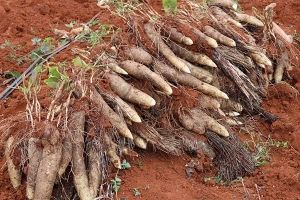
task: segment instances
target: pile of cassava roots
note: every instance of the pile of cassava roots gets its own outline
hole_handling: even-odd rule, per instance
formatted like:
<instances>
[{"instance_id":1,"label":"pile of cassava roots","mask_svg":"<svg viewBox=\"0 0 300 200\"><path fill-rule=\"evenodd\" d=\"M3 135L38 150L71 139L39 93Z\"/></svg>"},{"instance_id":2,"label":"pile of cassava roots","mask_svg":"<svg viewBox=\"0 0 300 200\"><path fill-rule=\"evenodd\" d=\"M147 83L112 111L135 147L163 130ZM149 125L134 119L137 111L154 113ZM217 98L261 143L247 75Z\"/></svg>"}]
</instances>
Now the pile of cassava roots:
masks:
<instances>
[{"instance_id":1,"label":"pile of cassava roots","mask_svg":"<svg viewBox=\"0 0 300 200\"><path fill-rule=\"evenodd\" d=\"M17 188L21 185L21 181L26 182L26 194L29 199L46 200L52 198L54 185L61 187L61 183L68 179L81 200L91 200L105 194L105 190L111 188L108 175L110 167L121 168L121 158L135 154L136 149L155 149L177 156L186 153L200 157L204 155L216 164L218 177L225 181L231 181L240 176L250 175L254 170L255 165L251 152L245 149L242 143L234 132L234 127L243 126L249 116L259 115L268 122L272 123L277 117L261 109L262 99L266 94L269 83L279 83L284 78L289 78L288 71L292 69L290 61L294 51L291 36L287 35L272 19L274 5L270 5L261 12L252 16L236 11L237 5L229 0L217 0L212 3L204 6L192 1L181 2L177 10L162 14L161 10L157 11L146 2L140 2L135 12L119 18L128 24L128 28L110 35L110 39L103 40L98 46L87 50L76 50L77 56L72 65L65 68L56 68L61 77L49 104L40 106L41 95L36 87L32 87L25 94L27 105L25 112L3 120L0 127L1 143L4 147L9 176L13 187ZM56 34L64 34L65 39L73 40L78 35L61 30L55 30ZM91 36L88 26L84 25L78 31L87 37ZM113 7L109 1L99 6L112 11ZM32 73L42 86L41 74ZM71 198L66 190L64 199ZM23 130L15 130L22 124ZM271 45L273 52L269 51Z\"/></svg>"}]
</instances>

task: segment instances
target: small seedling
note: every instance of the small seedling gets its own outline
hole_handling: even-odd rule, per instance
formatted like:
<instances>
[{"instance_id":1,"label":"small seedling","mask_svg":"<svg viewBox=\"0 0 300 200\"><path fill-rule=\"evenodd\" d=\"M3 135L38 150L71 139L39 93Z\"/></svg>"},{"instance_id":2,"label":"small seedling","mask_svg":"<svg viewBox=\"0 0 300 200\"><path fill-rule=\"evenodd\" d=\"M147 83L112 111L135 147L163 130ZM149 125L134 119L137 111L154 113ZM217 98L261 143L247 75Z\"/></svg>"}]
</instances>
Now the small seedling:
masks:
<instances>
[{"instance_id":1,"label":"small seedling","mask_svg":"<svg viewBox=\"0 0 300 200\"><path fill-rule=\"evenodd\" d=\"M230 181L223 181L221 178L217 177L211 177L209 178L204 178L204 183L205 183L210 180L214 180L216 183L220 183L222 185L230 185L236 182L239 182L243 180L243 178L241 177L237 177L237 179Z\"/></svg>"},{"instance_id":2,"label":"small seedling","mask_svg":"<svg viewBox=\"0 0 300 200\"><path fill-rule=\"evenodd\" d=\"M40 45L41 41L41 38L38 38L36 37L31 39L32 43L32 45Z\"/></svg>"},{"instance_id":3,"label":"small seedling","mask_svg":"<svg viewBox=\"0 0 300 200\"><path fill-rule=\"evenodd\" d=\"M112 180L111 181L112 186L114 191L115 191L116 195L116 199L118 199L118 192L121 186L121 181L122 181L119 177L118 179L119 168L116 174L114 179ZM121 168L122 170L130 168L132 166L124 159L121 164Z\"/></svg>"},{"instance_id":4,"label":"small seedling","mask_svg":"<svg viewBox=\"0 0 300 200\"><path fill-rule=\"evenodd\" d=\"M69 28L73 28L75 24L76 26L77 22L75 21L71 22L69 24L65 24L65 26Z\"/></svg>"},{"instance_id":5,"label":"small seedling","mask_svg":"<svg viewBox=\"0 0 300 200\"><path fill-rule=\"evenodd\" d=\"M126 169L131 168L131 165L124 159L121 164L121 169Z\"/></svg>"},{"instance_id":6,"label":"small seedling","mask_svg":"<svg viewBox=\"0 0 300 200\"><path fill-rule=\"evenodd\" d=\"M140 193L137 188L133 188L133 192L134 196L139 196L140 194Z\"/></svg>"},{"instance_id":7,"label":"small seedling","mask_svg":"<svg viewBox=\"0 0 300 200\"><path fill-rule=\"evenodd\" d=\"M283 142L277 141L275 144L275 146L279 148L281 146L284 148L288 148L288 146L287 142Z\"/></svg>"},{"instance_id":8,"label":"small seedling","mask_svg":"<svg viewBox=\"0 0 300 200\"><path fill-rule=\"evenodd\" d=\"M39 38L33 38L32 41L33 44L39 44L39 46L30 53L30 58L33 60L35 60L40 56L44 54L49 53L53 48L54 50L54 45L51 44L54 39L55 38L49 37L45 38L40 44L40 42Z\"/></svg>"},{"instance_id":9,"label":"small seedling","mask_svg":"<svg viewBox=\"0 0 300 200\"><path fill-rule=\"evenodd\" d=\"M168 14L171 14L177 10L177 0L163 0L162 3L164 11Z\"/></svg>"},{"instance_id":10,"label":"small seedling","mask_svg":"<svg viewBox=\"0 0 300 200\"><path fill-rule=\"evenodd\" d=\"M116 192L116 196L120 188L121 184L121 182L122 180L116 176L115 179L111 180L112 186L114 190Z\"/></svg>"},{"instance_id":11,"label":"small seedling","mask_svg":"<svg viewBox=\"0 0 300 200\"><path fill-rule=\"evenodd\" d=\"M138 163L138 166L143 166L143 163L140 161L138 161L137 165Z\"/></svg>"}]
</instances>

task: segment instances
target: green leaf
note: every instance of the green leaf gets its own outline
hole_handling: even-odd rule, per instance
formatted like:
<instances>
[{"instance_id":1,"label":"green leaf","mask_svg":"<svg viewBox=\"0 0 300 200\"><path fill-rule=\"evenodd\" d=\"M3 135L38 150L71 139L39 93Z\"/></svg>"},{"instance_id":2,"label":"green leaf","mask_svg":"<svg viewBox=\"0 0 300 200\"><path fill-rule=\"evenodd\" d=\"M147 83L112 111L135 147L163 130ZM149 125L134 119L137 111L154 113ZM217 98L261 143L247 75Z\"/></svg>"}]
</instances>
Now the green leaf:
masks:
<instances>
[{"instance_id":1,"label":"green leaf","mask_svg":"<svg viewBox=\"0 0 300 200\"><path fill-rule=\"evenodd\" d=\"M118 192L120 188L120 186L114 185L113 184L113 188L116 193L118 193Z\"/></svg>"},{"instance_id":2,"label":"green leaf","mask_svg":"<svg viewBox=\"0 0 300 200\"><path fill-rule=\"evenodd\" d=\"M21 73L12 71L8 71L4 73L4 77L11 76L15 78L16 80L20 75L21 77Z\"/></svg>"},{"instance_id":3,"label":"green leaf","mask_svg":"<svg viewBox=\"0 0 300 200\"><path fill-rule=\"evenodd\" d=\"M88 65L79 57L77 57L72 60L72 61L74 65L74 66L81 67L87 67Z\"/></svg>"},{"instance_id":4,"label":"green leaf","mask_svg":"<svg viewBox=\"0 0 300 200\"><path fill-rule=\"evenodd\" d=\"M32 43L32 45L39 45L41 41L41 38L38 38L36 37L31 39Z\"/></svg>"},{"instance_id":5,"label":"green leaf","mask_svg":"<svg viewBox=\"0 0 300 200\"><path fill-rule=\"evenodd\" d=\"M123 162L122 160L121 169L127 169L131 167L131 166L124 158Z\"/></svg>"},{"instance_id":6,"label":"green leaf","mask_svg":"<svg viewBox=\"0 0 300 200\"><path fill-rule=\"evenodd\" d=\"M31 74L30 79L33 83L36 82L37 75L40 73L41 73L42 69L42 65L37 65L32 72L32 76Z\"/></svg>"},{"instance_id":7,"label":"green leaf","mask_svg":"<svg viewBox=\"0 0 300 200\"><path fill-rule=\"evenodd\" d=\"M50 67L49 69L49 73L50 77L54 77L58 79L62 78L61 77L61 76L60 72L59 72L57 67Z\"/></svg>"},{"instance_id":8,"label":"green leaf","mask_svg":"<svg viewBox=\"0 0 300 200\"><path fill-rule=\"evenodd\" d=\"M60 72L59 72L57 67L50 67L49 70L49 78L45 79L44 81L49 87L54 88L58 88L60 81L62 77Z\"/></svg>"},{"instance_id":9,"label":"green leaf","mask_svg":"<svg viewBox=\"0 0 300 200\"><path fill-rule=\"evenodd\" d=\"M118 182L121 183L121 179L117 177L115 177L115 180L118 184Z\"/></svg>"},{"instance_id":10,"label":"green leaf","mask_svg":"<svg viewBox=\"0 0 300 200\"><path fill-rule=\"evenodd\" d=\"M177 8L177 0L163 0L162 3L164 9L166 13L170 13L171 11L175 11Z\"/></svg>"},{"instance_id":11,"label":"green leaf","mask_svg":"<svg viewBox=\"0 0 300 200\"><path fill-rule=\"evenodd\" d=\"M55 77L50 77L44 80L44 81L49 87L54 88L58 88L60 80L61 79L59 79Z\"/></svg>"},{"instance_id":12,"label":"green leaf","mask_svg":"<svg viewBox=\"0 0 300 200\"><path fill-rule=\"evenodd\" d=\"M268 163L268 162L264 160L264 161L261 162L261 165L267 165Z\"/></svg>"},{"instance_id":13,"label":"green leaf","mask_svg":"<svg viewBox=\"0 0 300 200\"><path fill-rule=\"evenodd\" d=\"M69 24L65 24L65 26L69 28L73 28L76 23L77 22L70 22Z\"/></svg>"}]
</instances>

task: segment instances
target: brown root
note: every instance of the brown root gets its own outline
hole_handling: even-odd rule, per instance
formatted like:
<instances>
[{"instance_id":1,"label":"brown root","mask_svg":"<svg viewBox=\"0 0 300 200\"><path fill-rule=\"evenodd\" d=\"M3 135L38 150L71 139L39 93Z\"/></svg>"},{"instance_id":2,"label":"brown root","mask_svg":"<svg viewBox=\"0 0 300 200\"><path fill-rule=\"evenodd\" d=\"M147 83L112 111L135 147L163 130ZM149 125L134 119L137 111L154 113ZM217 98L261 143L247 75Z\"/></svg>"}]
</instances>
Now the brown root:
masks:
<instances>
[{"instance_id":1,"label":"brown root","mask_svg":"<svg viewBox=\"0 0 300 200\"><path fill-rule=\"evenodd\" d=\"M84 139L84 133L85 115L85 111L77 111L72 113L72 117L70 121L69 127L73 137L72 148L73 148L72 155L72 165L73 179L74 185L79 196L81 200L88 200L93 199L91 194L90 191L87 173L86 174L86 169L84 157L84 148L85 144Z\"/></svg>"},{"instance_id":2,"label":"brown root","mask_svg":"<svg viewBox=\"0 0 300 200\"><path fill-rule=\"evenodd\" d=\"M13 161L13 160L10 155L12 151L12 145L14 141L14 137L12 136L10 136L6 142L5 145L5 154L10 180L14 188L18 188L21 184L21 176L20 167L16 166Z\"/></svg>"},{"instance_id":3,"label":"brown root","mask_svg":"<svg viewBox=\"0 0 300 200\"><path fill-rule=\"evenodd\" d=\"M28 143L28 156L29 160L28 165L27 179L26 188L26 192L28 199L33 199L34 197L34 193L36 182L36 177L42 155L43 150L40 146L39 142L39 139L35 138L29 138Z\"/></svg>"},{"instance_id":4,"label":"brown root","mask_svg":"<svg viewBox=\"0 0 300 200\"><path fill-rule=\"evenodd\" d=\"M44 133L42 137L42 143L43 147L42 154L36 177L36 182L34 194L34 200L46 199L46 200L51 198L53 188L57 175L58 168L61 160L62 150L62 146L61 141L60 134L57 128L51 123L46 121L45 124L45 129Z\"/></svg>"}]
</instances>

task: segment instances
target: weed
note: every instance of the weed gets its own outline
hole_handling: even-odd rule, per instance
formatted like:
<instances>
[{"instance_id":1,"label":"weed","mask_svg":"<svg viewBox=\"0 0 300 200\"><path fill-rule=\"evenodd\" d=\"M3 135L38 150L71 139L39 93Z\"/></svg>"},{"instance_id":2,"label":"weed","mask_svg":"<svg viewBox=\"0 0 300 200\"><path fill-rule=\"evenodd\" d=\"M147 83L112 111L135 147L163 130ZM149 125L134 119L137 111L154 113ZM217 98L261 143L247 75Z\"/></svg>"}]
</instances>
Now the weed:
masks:
<instances>
[{"instance_id":1,"label":"weed","mask_svg":"<svg viewBox=\"0 0 300 200\"><path fill-rule=\"evenodd\" d=\"M118 192L121 186L121 182L123 181L119 178L118 179L119 168L115 176L115 178L111 180L111 182L114 192L115 190L116 195L116 199L118 199ZM127 169L131 167L131 165L124 159L121 164L121 170Z\"/></svg>"},{"instance_id":2,"label":"weed","mask_svg":"<svg viewBox=\"0 0 300 200\"><path fill-rule=\"evenodd\" d=\"M23 64L28 58L28 56L17 57L17 56L13 54L9 54L8 59L13 61L17 62L17 63L19 66Z\"/></svg>"},{"instance_id":3,"label":"weed","mask_svg":"<svg viewBox=\"0 0 300 200\"><path fill-rule=\"evenodd\" d=\"M76 40L83 41L87 41L92 47L100 43L103 39L103 37L107 36L108 34L113 33L114 29L113 25L103 24L99 26L97 30L93 31L94 30L90 30L88 34L85 34L84 31L80 34L75 37Z\"/></svg>"},{"instance_id":4,"label":"weed","mask_svg":"<svg viewBox=\"0 0 300 200\"><path fill-rule=\"evenodd\" d=\"M34 45L39 45L38 47L33 50L30 54L30 56L31 60L35 60L40 56L44 54L48 53L52 50L54 49L54 44L53 46L52 41L55 39L51 37L46 37L41 43L41 39L39 38L33 38L32 41Z\"/></svg>"},{"instance_id":5,"label":"weed","mask_svg":"<svg viewBox=\"0 0 300 200\"><path fill-rule=\"evenodd\" d=\"M113 7L115 7L115 11L113 11L109 8L108 8L112 14L119 16L125 20L127 20L126 15L134 14L134 11L138 10L139 5L140 5L138 0L129 0L125 2L123 0L117 1L119 0L112 0L111 2Z\"/></svg>"},{"instance_id":6,"label":"weed","mask_svg":"<svg viewBox=\"0 0 300 200\"><path fill-rule=\"evenodd\" d=\"M143 163L140 161L138 161L137 165L139 166L143 166Z\"/></svg>"},{"instance_id":7,"label":"weed","mask_svg":"<svg viewBox=\"0 0 300 200\"><path fill-rule=\"evenodd\" d=\"M278 142L275 142L275 146L279 148L280 147L282 146L284 148L288 148L288 143L286 142L281 141L283 142L279 141L276 141Z\"/></svg>"},{"instance_id":8,"label":"weed","mask_svg":"<svg viewBox=\"0 0 300 200\"><path fill-rule=\"evenodd\" d=\"M11 46L11 42L10 44L9 40L5 40L5 42L4 43L0 45L0 49L4 49L6 47L10 47Z\"/></svg>"},{"instance_id":9,"label":"weed","mask_svg":"<svg viewBox=\"0 0 300 200\"><path fill-rule=\"evenodd\" d=\"M139 196L140 194L140 193L137 188L133 188L133 192L134 196Z\"/></svg>"},{"instance_id":10,"label":"weed","mask_svg":"<svg viewBox=\"0 0 300 200\"><path fill-rule=\"evenodd\" d=\"M177 0L163 0L162 3L164 11L169 15L174 13L177 9Z\"/></svg>"},{"instance_id":11,"label":"weed","mask_svg":"<svg viewBox=\"0 0 300 200\"><path fill-rule=\"evenodd\" d=\"M240 182L244 179L241 177L236 177L238 178L229 182L224 182L221 178L214 176L216 177L204 178L204 183L205 183L210 180L214 180L216 183L220 183L222 185L230 185L236 182Z\"/></svg>"},{"instance_id":12,"label":"weed","mask_svg":"<svg viewBox=\"0 0 300 200\"><path fill-rule=\"evenodd\" d=\"M138 190L145 190L149 189L149 187L147 184L144 188L140 187L142 188L133 188L133 194L134 196L138 196L141 195L140 191Z\"/></svg>"},{"instance_id":13,"label":"weed","mask_svg":"<svg viewBox=\"0 0 300 200\"><path fill-rule=\"evenodd\" d=\"M119 190L121 185L121 181L123 181L121 179L117 177L117 174L113 180L111 180L111 182L112 186L116 194L116 197Z\"/></svg>"},{"instance_id":14,"label":"weed","mask_svg":"<svg viewBox=\"0 0 300 200\"><path fill-rule=\"evenodd\" d=\"M69 24L65 24L65 26L72 29L72 27L73 29L75 24L76 26L77 22L75 21L70 22Z\"/></svg>"},{"instance_id":15,"label":"weed","mask_svg":"<svg viewBox=\"0 0 300 200\"><path fill-rule=\"evenodd\" d=\"M261 135L255 132L255 128L253 126L249 125L245 125L245 127L243 127L240 129L240 133L244 133L249 134L249 135L251 139L244 141L244 146L249 150L250 150L250 146L253 146L255 152L253 157L255 165L255 166L259 166L266 165L270 159L270 147L274 145L274 141L270 136L266 138L266 141L263 141Z\"/></svg>"}]
</instances>

